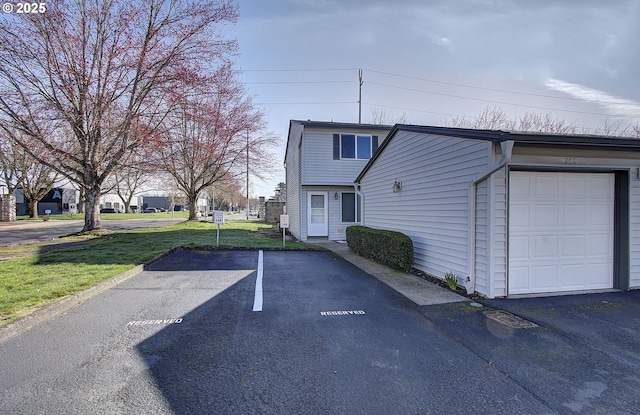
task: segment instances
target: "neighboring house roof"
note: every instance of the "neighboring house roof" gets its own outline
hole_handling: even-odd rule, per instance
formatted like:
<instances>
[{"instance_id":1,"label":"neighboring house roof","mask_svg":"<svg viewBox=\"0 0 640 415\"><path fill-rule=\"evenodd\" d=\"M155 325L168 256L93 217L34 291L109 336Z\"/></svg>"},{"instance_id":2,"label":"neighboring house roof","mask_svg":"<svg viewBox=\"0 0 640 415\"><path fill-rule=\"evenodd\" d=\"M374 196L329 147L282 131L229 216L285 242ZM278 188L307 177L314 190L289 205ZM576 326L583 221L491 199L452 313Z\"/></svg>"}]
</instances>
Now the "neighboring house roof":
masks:
<instances>
[{"instance_id":1,"label":"neighboring house roof","mask_svg":"<svg viewBox=\"0 0 640 415\"><path fill-rule=\"evenodd\" d=\"M344 131L347 130L363 130L367 129L382 130L391 130L393 126L389 125L375 124L365 124L353 123L317 121L307 120L308 121L298 120L290 120L290 123L287 142L284 159L286 160L289 147L289 141L291 137L291 128L294 123L304 127L319 128L325 128Z\"/></svg>"},{"instance_id":2,"label":"neighboring house roof","mask_svg":"<svg viewBox=\"0 0 640 415\"><path fill-rule=\"evenodd\" d=\"M556 145L569 146L592 147L623 150L640 151L640 139L629 137L620 137L589 135L573 135L529 132L473 129L427 126L407 125L397 124L391 130L377 151L365 166L354 182L359 183L376 160L392 140L398 131L406 131L427 134L482 140L494 142L512 141L516 143L542 145Z\"/></svg>"}]
</instances>

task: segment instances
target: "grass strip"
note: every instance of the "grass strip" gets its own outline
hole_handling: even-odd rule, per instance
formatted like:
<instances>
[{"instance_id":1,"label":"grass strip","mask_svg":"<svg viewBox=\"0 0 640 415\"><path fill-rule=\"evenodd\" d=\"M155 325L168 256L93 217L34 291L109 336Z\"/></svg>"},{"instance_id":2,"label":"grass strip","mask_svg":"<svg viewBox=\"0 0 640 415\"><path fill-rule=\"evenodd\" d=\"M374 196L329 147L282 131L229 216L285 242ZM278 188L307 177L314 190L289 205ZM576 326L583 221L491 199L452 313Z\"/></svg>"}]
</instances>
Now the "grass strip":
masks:
<instances>
[{"instance_id":1,"label":"grass strip","mask_svg":"<svg viewBox=\"0 0 640 415\"><path fill-rule=\"evenodd\" d=\"M51 250L50 246L42 246L38 253L13 259L0 261L0 327L30 313L34 309L75 293L145 262L176 246L199 247L211 247L216 245L216 225L204 222L186 221L176 224L158 228L139 229L132 231L96 235L89 243L68 248ZM280 239L267 237L259 230L271 228L271 224L247 221L228 221L220 227L220 247L245 248L277 248L283 246ZM296 242L286 244L288 248L310 248L307 244ZM0 257L15 247L0 249ZM70 240L77 241L79 237L70 237ZM60 238L61 242L68 238Z\"/></svg>"}]
</instances>

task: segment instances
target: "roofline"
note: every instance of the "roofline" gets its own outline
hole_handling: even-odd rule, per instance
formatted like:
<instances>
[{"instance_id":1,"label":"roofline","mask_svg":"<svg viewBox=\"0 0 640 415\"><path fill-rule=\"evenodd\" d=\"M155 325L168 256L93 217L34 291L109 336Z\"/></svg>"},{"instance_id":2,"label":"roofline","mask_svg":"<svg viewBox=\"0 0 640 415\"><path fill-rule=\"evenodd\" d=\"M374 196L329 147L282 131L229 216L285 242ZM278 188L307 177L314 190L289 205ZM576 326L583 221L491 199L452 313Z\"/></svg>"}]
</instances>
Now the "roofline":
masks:
<instances>
[{"instance_id":1,"label":"roofline","mask_svg":"<svg viewBox=\"0 0 640 415\"><path fill-rule=\"evenodd\" d=\"M290 120L290 123L287 136L287 141L285 149L284 161L286 164L286 159L288 151L288 147L292 125L294 124L298 124L304 127L327 128L332 128L342 130L362 130L366 129L387 130L391 130L393 125L371 124L352 123L327 121L297 120Z\"/></svg>"},{"instance_id":2,"label":"roofline","mask_svg":"<svg viewBox=\"0 0 640 415\"><path fill-rule=\"evenodd\" d=\"M513 141L517 144L550 145L558 145L588 147L597 147L610 149L633 150L640 151L640 139L629 137L618 137L593 135L559 134L528 132L523 132L458 128L396 124L391 130L379 148L363 169L354 182L359 183L371 166L388 145L398 131L406 131L419 133L454 137L488 141L497 143L509 140Z\"/></svg>"},{"instance_id":3,"label":"roofline","mask_svg":"<svg viewBox=\"0 0 640 415\"><path fill-rule=\"evenodd\" d=\"M354 123L326 121L298 120L290 120L290 125L294 123L300 124L305 127L328 128L353 129L384 129L389 130L393 127L392 125L374 124L370 124Z\"/></svg>"}]
</instances>

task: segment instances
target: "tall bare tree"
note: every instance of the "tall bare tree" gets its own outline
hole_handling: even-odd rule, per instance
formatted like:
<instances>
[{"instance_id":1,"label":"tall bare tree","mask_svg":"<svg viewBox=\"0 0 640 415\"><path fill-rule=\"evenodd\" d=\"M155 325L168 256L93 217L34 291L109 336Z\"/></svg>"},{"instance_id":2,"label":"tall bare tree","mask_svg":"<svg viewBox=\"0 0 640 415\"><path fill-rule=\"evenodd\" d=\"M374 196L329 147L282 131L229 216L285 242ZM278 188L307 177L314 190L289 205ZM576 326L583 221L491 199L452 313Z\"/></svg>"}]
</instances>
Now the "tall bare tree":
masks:
<instances>
[{"instance_id":1,"label":"tall bare tree","mask_svg":"<svg viewBox=\"0 0 640 415\"><path fill-rule=\"evenodd\" d=\"M229 58L237 49L236 41L225 40L219 31L219 25L237 20L237 6L230 0L203 2L196 0L151 0L140 2L125 0L54 0L46 3L46 13L7 15L0 23L0 128L8 132L15 127L25 135L14 138L27 152L77 184L85 197L85 232L100 227L99 200L102 185L134 149L151 141L171 106L166 98L178 80L208 71L210 66ZM47 149L46 156L40 156L30 150L35 147ZM45 134L46 127L54 127L55 135Z\"/></svg>"},{"instance_id":2,"label":"tall bare tree","mask_svg":"<svg viewBox=\"0 0 640 415\"><path fill-rule=\"evenodd\" d=\"M238 82L234 71L227 65L219 69L214 76L200 79L192 78L181 94L175 96L174 111L166 118L164 134L151 149L156 165L174 178L179 189L183 191L190 205L189 220L196 220L198 196L203 190L221 181L236 178L244 173L248 155L253 158L253 163L263 163L268 158L267 149L274 144L269 135L263 132L263 123L262 114L254 107L243 86Z\"/></svg>"}]
</instances>

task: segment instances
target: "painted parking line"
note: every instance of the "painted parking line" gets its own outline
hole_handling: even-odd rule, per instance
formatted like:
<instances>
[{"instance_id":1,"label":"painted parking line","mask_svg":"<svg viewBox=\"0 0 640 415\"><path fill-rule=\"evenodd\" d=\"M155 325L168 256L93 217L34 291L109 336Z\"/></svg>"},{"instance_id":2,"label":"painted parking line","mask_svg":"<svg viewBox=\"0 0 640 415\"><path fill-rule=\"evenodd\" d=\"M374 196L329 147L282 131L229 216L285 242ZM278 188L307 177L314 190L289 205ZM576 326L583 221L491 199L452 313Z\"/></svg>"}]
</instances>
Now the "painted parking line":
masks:
<instances>
[{"instance_id":1,"label":"painted parking line","mask_svg":"<svg viewBox=\"0 0 640 415\"><path fill-rule=\"evenodd\" d=\"M263 291L262 287L263 271L263 251L259 249L258 256L258 262L256 282L255 290L253 311L261 312L263 305Z\"/></svg>"}]
</instances>

